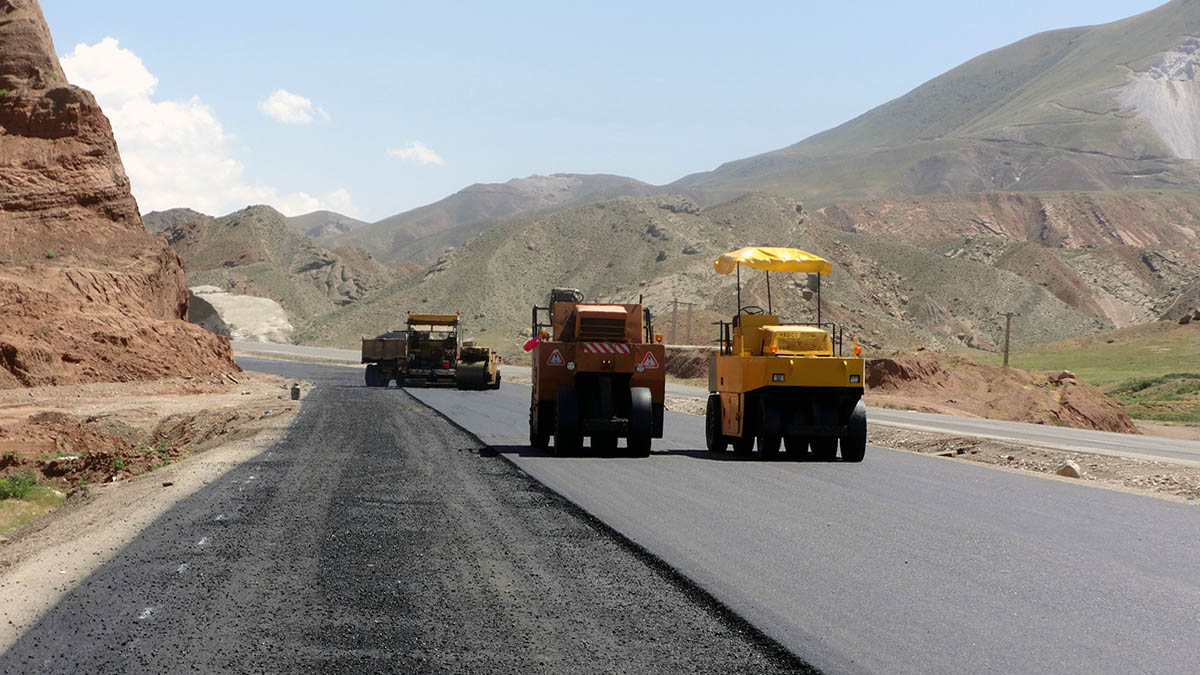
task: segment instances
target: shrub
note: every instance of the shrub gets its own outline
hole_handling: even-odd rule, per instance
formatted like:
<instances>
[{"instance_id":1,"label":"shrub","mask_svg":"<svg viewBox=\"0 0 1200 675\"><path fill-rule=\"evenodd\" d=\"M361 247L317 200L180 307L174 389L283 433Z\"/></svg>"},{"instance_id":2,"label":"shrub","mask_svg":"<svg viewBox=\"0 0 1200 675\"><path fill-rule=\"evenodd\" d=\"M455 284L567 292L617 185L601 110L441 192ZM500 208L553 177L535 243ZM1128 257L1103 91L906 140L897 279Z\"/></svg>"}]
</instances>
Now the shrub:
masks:
<instances>
[{"instance_id":1,"label":"shrub","mask_svg":"<svg viewBox=\"0 0 1200 675\"><path fill-rule=\"evenodd\" d=\"M36 480L33 473L29 470L25 470L15 476L0 478L0 499L23 498L32 488L36 486Z\"/></svg>"}]
</instances>

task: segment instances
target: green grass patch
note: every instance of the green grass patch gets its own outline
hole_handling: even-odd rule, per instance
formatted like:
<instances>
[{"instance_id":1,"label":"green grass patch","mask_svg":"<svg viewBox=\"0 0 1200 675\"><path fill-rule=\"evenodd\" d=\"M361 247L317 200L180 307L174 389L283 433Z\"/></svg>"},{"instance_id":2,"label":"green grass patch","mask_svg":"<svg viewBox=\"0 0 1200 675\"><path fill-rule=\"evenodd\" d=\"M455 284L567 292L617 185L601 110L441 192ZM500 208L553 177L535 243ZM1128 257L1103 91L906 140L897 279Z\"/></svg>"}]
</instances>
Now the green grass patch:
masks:
<instances>
[{"instance_id":1,"label":"green grass patch","mask_svg":"<svg viewBox=\"0 0 1200 675\"><path fill-rule=\"evenodd\" d=\"M2 98L6 96L11 91L8 89L0 89L0 98Z\"/></svg>"},{"instance_id":2,"label":"green grass patch","mask_svg":"<svg viewBox=\"0 0 1200 675\"><path fill-rule=\"evenodd\" d=\"M35 485L25 492L24 496L20 498L9 498L0 500L0 535L6 535L65 502L65 496L49 487Z\"/></svg>"},{"instance_id":3,"label":"green grass patch","mask_svg":"<svg viewBox=\"0 0 1200 675\"><path fill-rule=\"evenodd\" d=\"M0 500L7 499L19 499L25 497L36 485L36 480L33 473L27 469L14 476L0 478Z\"/></svg>"}]
</instances>

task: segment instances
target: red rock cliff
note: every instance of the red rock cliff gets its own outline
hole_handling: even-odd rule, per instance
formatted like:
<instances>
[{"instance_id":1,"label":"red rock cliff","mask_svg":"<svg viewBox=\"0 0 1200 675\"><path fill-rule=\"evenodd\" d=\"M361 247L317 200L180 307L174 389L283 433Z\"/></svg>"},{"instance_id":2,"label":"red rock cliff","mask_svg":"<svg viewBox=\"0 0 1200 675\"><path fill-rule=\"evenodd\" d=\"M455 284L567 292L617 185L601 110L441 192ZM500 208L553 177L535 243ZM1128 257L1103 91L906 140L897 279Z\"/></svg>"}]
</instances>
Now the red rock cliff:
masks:
<instances>
[{"instance_id":1,"label":"red rock cliff","mask_svg":"<svg viewBox=\"0 0 1200 675\"><path fill-rule=\"evenodd\" d=\"M36 0L0 0L0 387L156 378L165 376L237 371L228 342L185 322L187 295L182 261L160 238L145 231L108 122L91 93L68 84L55 52L50 33Z\"/></svg>"}]
</instances>

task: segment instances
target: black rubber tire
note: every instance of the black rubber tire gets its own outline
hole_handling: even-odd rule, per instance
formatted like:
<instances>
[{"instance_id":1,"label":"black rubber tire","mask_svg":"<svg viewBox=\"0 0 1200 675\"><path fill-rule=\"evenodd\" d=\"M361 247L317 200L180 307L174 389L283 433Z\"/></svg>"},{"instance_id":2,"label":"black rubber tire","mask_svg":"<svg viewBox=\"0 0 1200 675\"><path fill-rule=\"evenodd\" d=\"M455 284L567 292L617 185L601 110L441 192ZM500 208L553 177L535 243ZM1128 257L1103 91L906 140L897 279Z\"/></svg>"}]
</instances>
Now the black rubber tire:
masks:
<instances>
[{"instance_id":1,"label":"black rubber tire","mask_svg":"<svg viewBox=\"0 0 1200 675\"><path fill-rule=\"evenodd\" d=\"M388 383L377 364L368 364L365 369L364 374L364 378L366 386L371 387L386 387Z\"/></svg>"},{"instance_id":2,"label":"black rubber tire","mask_svg":"<svg viewBox=\"0 0 1200 675\"><path fill-rule=\"evenodd\" d=\"M497 371L494 381L491 386L491 389L495 390L499 390L501 385L501 374Z\"/></svg>"},{"instance_id":3,"label":"black rubber tire","mask_svg":"<svg viewBox=\"0 0 1200 675\"><path fill-rule=\"evenodd\" d=\"M487 373L485 364L467 364L459 363L455 371L455 387L460 390L484 390L487 386Z\"/></svg>"},{"instance_id":4,"label":"black rubber tire","mask_svg":"<svg viewBox=\"0 0 1200 675\"><path fill-rule=\"evenodd\" d=\"M784 446L786 450L787 458L792 461L807 461L810 459L809 446L809 438L806 436L799 436L793 435L784 437Z\"/></svg>"},{"instance_id":5,"label":"black rubber tire","mask_svg":"<svg viewBox=\"0 0 1200 675\"><path fill-rule=\"evenodd\" d=\"M535 449L544 451L548 449L550 445L550 435L546 433L535 433L531 425L530 434L530 446Z\"/></svg>"},{"instance_id":6,"label":"black rubber tire","mask_svg":"<svg viewBox=\"0 0 1200 675\"><path fill-rule=\"evenodd\" d=\"M846 462L862 462L865 456L867 436L867 413L865 404L859 400L852 414L849 422L847 435L841 439L841 450L842 460Z\"/></svg>"},{"instance_id":7,"label":"black rubber tire","mask_svg":"<svg viewBox=\"0 0 1200 675\"><path fill-rule=\"evenodd\" d=\"M582 438L580 428L580 408L575 390L571 387L559 387L556 398L556 415L554 435L554 455L559 456L568 456L578 454L582 444Z\"/></svg>"},{"instance_id":8,"label":"black rubber tire","mask_svg":"<svg viewBox=\"0 0 1200 675\"><path fill-rule=\"evenodd\" d=\"M759 453L759 459L766 461L775 461L782 458L782 454L780 451L782 440L781 436L758 436L757 442Z\"/></svg>"},{"instance_id":9,"label":"black rubber tire","mask_svg":"<svg viewBox=\"0 0 1200 675\"><path fill-rule=\"evenodd\" d=\"M732 437L730 440L732 446L735 453L744 456L749 456L752 452L755 440L753 436L748 436L744 437Z\"/></svg>"},{"instance_id":10,"label":"black rubber tire","mask_svg":"<svg viewBox=\"0 0 1200 675\"><path fill-rule=\"evenodd\" d=\"M834 437L821 437L810 439L812 451L812 457L813 461L830 462L835 461L837 456L838 442L838 438Z\"/></svg>"},{"instance_id":11,"label":"black rubber tire","mask_svg":"<svg viewBox=\"0 0 1200 675\"><path fill-rule=\"evenodd\" d=\"M759 459L766 461L774 461L781 458L780 448L783 440L779 434L780 426L780 410L768 400L763 400L761 418L759 422L759 434L757 440Z\"/></svg>"},{"instance_id":12,"label":"black rubber tire","mask_svg":"<svg viewBox=\"0 0 1200 675\"><path fill-rule=\"evenodd\" d=\"M710 394L707 401L705 426L706 446L708 451L716 453L723 453L728 450L729 439L721 433L722 427L720 394Z\"/></svg>"},{"instance_id":13,"label":"black rubber tire","mask_svg":"<svg viewBox=\"0 0 1200 675\"><path fill-rule=\"evenodd\" d=\"M652 399L650 389L643 387L635 387L630 390L631 398L629 424L629 431L627 439L628 454L633 457L645 457L650 454L654 427Z\"/></svg>"},{"instance_id":14,"label":"black rubber tire","mask_svg":"<svg viewBox=\"0 0 1200 675\"><path fill-rule=\"evenodd\" d=\"M614 454L617 448L618 442L618 437L614 434L596 434L591 436L591 449L593 454L600 456L610 456Z\"/></svg>"}]
</instances>

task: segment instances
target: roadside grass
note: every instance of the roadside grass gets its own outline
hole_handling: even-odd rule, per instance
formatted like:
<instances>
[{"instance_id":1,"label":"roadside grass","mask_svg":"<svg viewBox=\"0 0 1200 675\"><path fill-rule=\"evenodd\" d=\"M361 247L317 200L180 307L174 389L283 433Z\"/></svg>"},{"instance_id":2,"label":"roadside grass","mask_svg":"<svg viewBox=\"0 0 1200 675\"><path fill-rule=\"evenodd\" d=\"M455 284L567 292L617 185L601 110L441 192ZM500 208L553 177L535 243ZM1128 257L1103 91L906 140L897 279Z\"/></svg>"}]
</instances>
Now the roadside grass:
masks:
<instances>
[{"instance_id":1,"label":"roadside grass","mask_svg":"<svg viewBox=\"0 0 1200 675\"><path fill-rule=\"evenodd\" d=\"M1200 425L1200 327L1163 322L1119 330L1110 333L1052 343L1013 353L1009 362L1015 367L1040 370L1068 370L1085 381L1096 386L1119 403L1131 417L1138 419ZM970 355L976 362L999 365L1000 355L981 353Z\"/></svg>"},{"instance_id":2,"label":"roadside grass","mask_svg":"<svg viewBox=\"0 0 1200 675\"><path fill-rule=\"evenodd\" d=\"M0 535L5 535L60 505L65 501L65 496L50 487L37 485L33 474L28 470L17 475L0 479Z\"/></svg>"}]
</instances>

